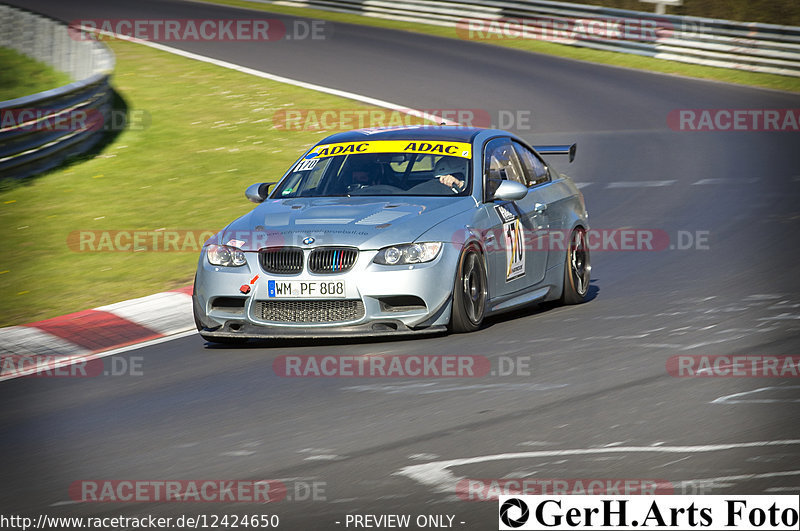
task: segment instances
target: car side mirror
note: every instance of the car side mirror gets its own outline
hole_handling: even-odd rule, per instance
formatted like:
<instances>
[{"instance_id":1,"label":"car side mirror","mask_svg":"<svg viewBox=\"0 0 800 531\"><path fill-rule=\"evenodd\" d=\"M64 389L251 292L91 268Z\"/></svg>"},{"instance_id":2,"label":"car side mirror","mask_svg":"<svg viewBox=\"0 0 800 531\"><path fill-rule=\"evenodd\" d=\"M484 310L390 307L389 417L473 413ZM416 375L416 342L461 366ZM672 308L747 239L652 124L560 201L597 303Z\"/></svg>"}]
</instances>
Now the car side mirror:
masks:
<instances>
[{"instance_id":1,"label":"car side mirror","mask_svg":"<svg viewBox=\"0 0 800 531\"><path fill-rule=\"evenodd\" d=\"M528 192L528 188L524 185L515 181L503 180L491 196L490 200L515 201L525 198Z\"/></svg>"},{"instance_id":2,"label":"car side mirror","mask_svg":"<svg viewBox=\"0 0 800 531\"><path fill-rule=\"evenodd\" d=\"M246 189L245 194L248 200L255 203L261 203L268 197L269 193L269 187L277 183L271 182L266 183L256 183L250 186Z\"/></svg>"}]
</instances>

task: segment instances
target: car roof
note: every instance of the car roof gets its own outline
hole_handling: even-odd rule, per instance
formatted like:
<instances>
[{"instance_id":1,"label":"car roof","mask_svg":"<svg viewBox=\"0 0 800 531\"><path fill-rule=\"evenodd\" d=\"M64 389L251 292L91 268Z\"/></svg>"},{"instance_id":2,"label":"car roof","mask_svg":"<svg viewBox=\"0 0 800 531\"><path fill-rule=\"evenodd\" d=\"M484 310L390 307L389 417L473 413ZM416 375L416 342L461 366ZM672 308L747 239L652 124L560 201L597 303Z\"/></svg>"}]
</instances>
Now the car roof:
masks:
<instances>
[{"instance_id":1,"label":"car roof","mask_svg":"<svg viewBox=\"0 0 800 531\"><path fill-rule=\"evenodd\" d=\"M324 144L346 142L358 142L366 139L375 140L431 140L461 142L470 142L478 133L486 131L486 129L474 127L422 125L423 126L406 126L360 129L333 134L320 141L319 144Z\"/></svg>"}]
</instances>

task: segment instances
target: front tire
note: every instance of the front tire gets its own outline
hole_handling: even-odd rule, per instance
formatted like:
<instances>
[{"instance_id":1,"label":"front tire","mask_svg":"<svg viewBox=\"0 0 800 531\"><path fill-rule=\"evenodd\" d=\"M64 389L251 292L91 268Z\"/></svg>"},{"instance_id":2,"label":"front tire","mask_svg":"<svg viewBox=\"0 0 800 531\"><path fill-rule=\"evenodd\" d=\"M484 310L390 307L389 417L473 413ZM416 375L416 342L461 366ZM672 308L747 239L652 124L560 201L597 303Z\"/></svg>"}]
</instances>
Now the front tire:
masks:
<instances>
[{"instance_id":1,"label":"front tire","mask_svg":"<svg viewBox=\"0 0 800 531\"><path fill-rule=\"evenodd\" d=\"M470 245L462 252L457 270L453 294L452 312L449 327L451 332L458 333L473 332L481 327L486 309L487 289L486 272L482 255L474 245Z\"/></svg>"},{"instance_id":2,"label":"front tire","mask_svg":"<svg viewBox=\"0 0 800 531\"><path fill-rule=\"evenodd\" d=\"M582 227L578 227L571 232L564 268L563 290L560 302L567 305L584 303L587 299L591 270L590 259L590 254L586 239L586 230Z\"/></svg>"}]
</instances>

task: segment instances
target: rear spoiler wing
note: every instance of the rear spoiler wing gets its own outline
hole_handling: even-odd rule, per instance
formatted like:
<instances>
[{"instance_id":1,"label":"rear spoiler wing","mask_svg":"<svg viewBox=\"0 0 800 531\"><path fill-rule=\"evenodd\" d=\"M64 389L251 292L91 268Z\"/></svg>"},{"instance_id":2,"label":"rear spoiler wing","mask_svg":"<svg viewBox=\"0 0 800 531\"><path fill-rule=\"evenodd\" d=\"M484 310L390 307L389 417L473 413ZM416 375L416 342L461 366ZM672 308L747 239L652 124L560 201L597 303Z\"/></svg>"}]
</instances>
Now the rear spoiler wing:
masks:
<instances>
[{"instance_id":1,"label":"rear spoiler wing","mask_svg":"<svg viewBox=\"0 0 800 531\"><path fill-rule=\"evenodd\" d=\"M573 162L576 152L577 144L574 143L570 145L549 145L533 146L536 151L542 155L569 155L569 163Z\"/></svg>"}]
</instances>

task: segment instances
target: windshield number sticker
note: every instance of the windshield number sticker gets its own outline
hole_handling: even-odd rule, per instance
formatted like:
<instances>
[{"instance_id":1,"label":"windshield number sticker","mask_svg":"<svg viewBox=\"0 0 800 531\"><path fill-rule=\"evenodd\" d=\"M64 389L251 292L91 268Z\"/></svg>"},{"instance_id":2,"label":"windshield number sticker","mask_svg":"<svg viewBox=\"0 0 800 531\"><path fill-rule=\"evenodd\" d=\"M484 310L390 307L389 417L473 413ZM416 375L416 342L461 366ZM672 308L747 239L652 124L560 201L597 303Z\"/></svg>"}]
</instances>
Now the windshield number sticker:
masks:
<instances>
[{"instance_id":1,"label":"windshield number sticker","mask_svg":"<svg viewBox=\"0 0 800 531\"><path fill-rule=\"evenodd\" d=\"M303 171L308 171L313 169L316 165L320 159L316 158L311 159L305 159L299 162L296 166L294 171L298 172Z\"/></svg>"}]
</instances>

